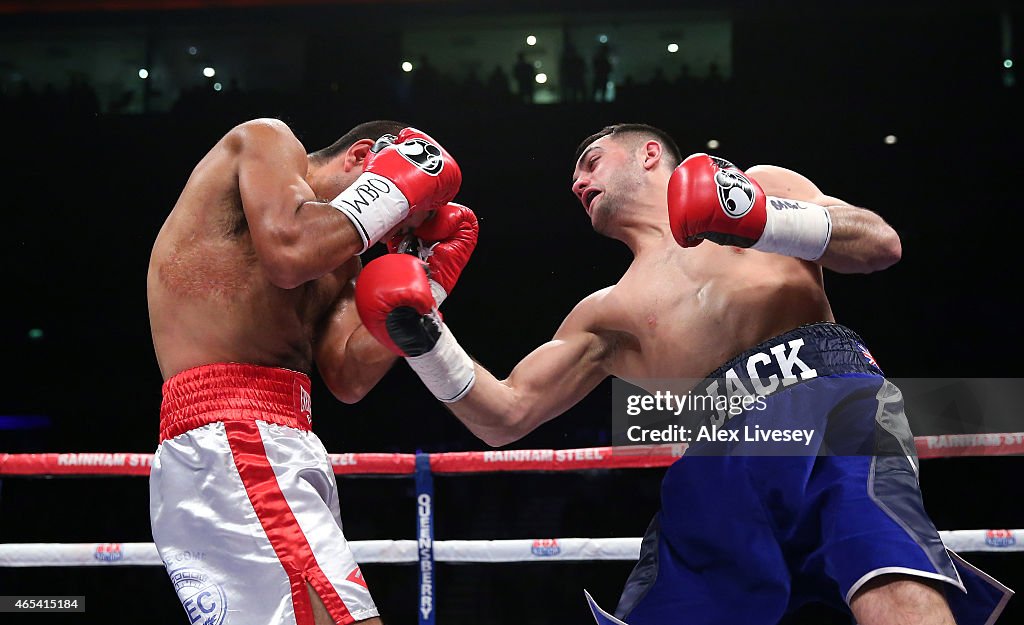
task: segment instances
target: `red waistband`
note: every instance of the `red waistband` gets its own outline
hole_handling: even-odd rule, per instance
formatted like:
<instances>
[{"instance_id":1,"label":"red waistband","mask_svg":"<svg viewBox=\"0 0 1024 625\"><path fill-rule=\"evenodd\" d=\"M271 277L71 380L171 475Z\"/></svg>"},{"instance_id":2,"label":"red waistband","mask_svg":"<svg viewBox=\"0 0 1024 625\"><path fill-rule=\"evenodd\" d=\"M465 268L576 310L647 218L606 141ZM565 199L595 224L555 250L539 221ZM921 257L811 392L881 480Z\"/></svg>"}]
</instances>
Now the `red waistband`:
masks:
<instances>
[{"instance_id":1,"label":"red waistband","mask_svg":"<svg viewBox=\"0 0 1024 625\"><path fill-rule=\"evenodd\" d=\"M160 424L160 442L193 429L215 422L241 420L259 420L307 430L311 429L310 379L304 374L284 369L233 363L205 365L182 371L164 382Z\"/></svg>"}]
</instances>

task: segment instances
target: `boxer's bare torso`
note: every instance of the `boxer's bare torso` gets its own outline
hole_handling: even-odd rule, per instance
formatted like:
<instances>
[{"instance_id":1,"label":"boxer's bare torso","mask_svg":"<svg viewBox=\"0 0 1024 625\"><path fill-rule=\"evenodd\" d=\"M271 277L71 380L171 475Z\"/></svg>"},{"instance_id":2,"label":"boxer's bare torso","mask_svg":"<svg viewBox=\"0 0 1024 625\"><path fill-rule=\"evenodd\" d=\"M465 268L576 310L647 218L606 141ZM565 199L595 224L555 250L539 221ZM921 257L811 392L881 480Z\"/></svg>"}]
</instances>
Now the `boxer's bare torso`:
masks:
<instances>
[{"instance_id":1,"label":"boxer's bare torso","mask_svg":"<svg viewBox=\"0 0 1024 625\"><path fill-rule=\"evenodd\" d=\"M152 334L160 369L165 379L191 367L218 362L239 362L311 372L313 360L313 340L318 324L330 310L359 268L359 257L353 257L332 272L292 289L284 289L271 282L258 258L243 208L239 182L239 139L229 133L196 166L178 200L156 239L148 269L147 286Z\"/></svg>"},{"instance_id":2,"label":"boxer's bare torso","mask_svg":"<svg viewBox=\"0 0 1024 625\"><path fill-rule=\"evenodd\" d=\"M899 255L898 237L878 216L825 195L811 182L793 171L771 166L752 167L746 173L760 184L766 194L828 206L834 228L831 243L819 263L708 242L685 249L677 244L669 227L665 193L669 169L653 162L644 175L637 163L643 158L608 136L594 141L578 160L572 183L596 231L624 242L633 252L634 260L618 282L583 299L564 320L551 341L530 352L503 381L477 364L475 386L464 399L448 405L469 429L491 445L507 445L573 406L608 376L616 376L642 387L662 385L667 378L695 383L733 357L767 339L807 323L834 320L823 286L822 265L844 272L871 272L895 262Z\"/></svg>"},{"instance_id":3,"label":"boxer's bare torso","mask_svg":"<svg viewBox=\"0 0 1024 625\"><path fill-rule=\"evenodd\" d=\"M606 373L643 385L645 378L700 378L749 347L805 323L834 320L821 283L820 268L792 258L706 243L691 249L682 249L670 237L661 244L640 253L617 284L594 294L579 305L565 323L581 326L600 338Z\"/></svg>"},{"instance_id":4,"label":"boxer's bare torso","mask_svg":"<svg viewBox=\"0 0 1024 625\"><path fill-rule=\"evenodd\" d=\"M834 320L823 286L821 266L798 259L706 242L693 248L682 248L669 236L653 236L636 251L633 262L616 285L597 292L582 302L565 322L590 329L604 345L605 372L641 385L646 378L701 378L736 355L765 340L806 323ZM765 166L751 168L747 174L759 181L766 194L817 203L839 203L835 198L825 198L810 182L787 170Z\"/></svg>"}]
</instances>

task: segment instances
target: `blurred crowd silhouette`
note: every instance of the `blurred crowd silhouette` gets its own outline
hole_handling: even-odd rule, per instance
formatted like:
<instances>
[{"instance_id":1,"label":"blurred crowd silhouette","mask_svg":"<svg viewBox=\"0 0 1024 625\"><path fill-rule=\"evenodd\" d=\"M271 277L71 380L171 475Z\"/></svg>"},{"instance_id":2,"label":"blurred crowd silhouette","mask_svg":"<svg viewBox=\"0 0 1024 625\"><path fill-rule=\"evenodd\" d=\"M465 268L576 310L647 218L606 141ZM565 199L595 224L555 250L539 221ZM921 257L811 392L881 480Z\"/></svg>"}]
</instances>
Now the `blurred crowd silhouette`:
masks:
<instances>
[{"instance_id":1,"label":"blurred crowd silhouette","mask_svg":"<svg viewBox=\"0 0 1024 625\"><path fill-rule=\"evenodd\" d=\"M176 94L166 94L155 91L145 80L126 84L103 102L86 74L74 73L65 86L59 88L49 81L39 85L24 77L3 84L0 94L0 110L14 114L33 112L54 115L79 115L144 113L168 110L181 113L256 107L283 95L272 90L244 89L234 77L224 85L210 81L183 86ZM616 80L609 48L606 44L599 45L588 63L570 40L566 39L559 61L558 74L544 86L552 95L546 102L569 104L592 102L627 101L691 93L696 89L719 90L726 81L715 63L711 63L698 78L684 62L672 76L660 66L654 66L649 80L639 81L629 74ZM421 55L410 72L386 76L373 88L390 94L399 102L411 102L421 98L458 100L474 105L534 104L538 101L538 72L526 51L519 51L510 66L494 65L483 78L475 68L456 77L439 70L426 55ZM344 80L311 85L308 92L319 97L344 96ZM158 96L162 106L151 105Z\"/></svg>"}]
</instances>

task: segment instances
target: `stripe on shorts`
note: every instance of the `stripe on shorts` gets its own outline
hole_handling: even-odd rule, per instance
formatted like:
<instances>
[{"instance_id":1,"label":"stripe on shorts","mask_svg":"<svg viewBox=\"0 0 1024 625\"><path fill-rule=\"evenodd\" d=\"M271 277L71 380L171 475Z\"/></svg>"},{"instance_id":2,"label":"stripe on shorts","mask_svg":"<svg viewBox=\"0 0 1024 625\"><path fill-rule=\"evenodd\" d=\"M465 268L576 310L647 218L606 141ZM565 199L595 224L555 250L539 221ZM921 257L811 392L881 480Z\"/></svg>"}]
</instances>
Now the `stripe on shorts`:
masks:
<instances>
[{"instance_id":1,"label":"stripe on shorts","mask_svg":"<svg viewBox=\"0 0 1024 625\"><path fill-rule=\"evenodd\" d=\"M338 623L345 625L354 621L347 607L316 561L314 554L278 483L277 478L267 456L265 447L256 421L230 421L224 423L227 437L234 461L246 491L259 520L289 579L297 625L312 625L314 621L311 602L305 584L306 580L315 589L331 615Z\"/></svg>"}]
</instances>

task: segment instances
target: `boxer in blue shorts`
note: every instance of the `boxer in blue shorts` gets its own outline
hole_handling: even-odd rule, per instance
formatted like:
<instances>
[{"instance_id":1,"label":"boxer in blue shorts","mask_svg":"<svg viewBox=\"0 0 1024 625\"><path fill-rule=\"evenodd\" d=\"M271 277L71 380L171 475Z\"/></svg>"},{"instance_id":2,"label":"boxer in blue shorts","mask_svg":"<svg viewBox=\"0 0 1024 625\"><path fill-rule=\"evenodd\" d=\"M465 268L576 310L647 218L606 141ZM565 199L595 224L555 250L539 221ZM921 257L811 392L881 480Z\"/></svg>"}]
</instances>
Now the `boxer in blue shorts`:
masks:
<instances>
[{"instance_id":1,"label":"boxer in blue shorts","mask_svg":"<svg viewBox=\"0 0 1024 625\"><path fill-rule=\"evenodd\" d=\"M475 434L494 447L515 441L572 406L610 375L656 392L660 380L706 380L707 387L691 385L698 396L716 387L730 397L743 388L763 402L744 411L709 414L705 424L723 432L766 429L815 430L811 439L759 445L741 439L696 445L664 475L661 509L643 542L641 557L621 597L616 616L633 625L773 624L807 601L828 602L852 613L859 625L989 625L995 621L1011 593L945 550L922 505L912 441L897 389L885 379L856 334L836 323L823 287L822 266L842 273L868 273L886 268L901 257L900 237L876 214L825 195L803 175L775 166L755 166L744 172L725 161L699 153L682 160L674 141L661 130L640 123L610 126L586 139L578 148L572 186L595 231L626 243L635 257L620 281L583 299L567 316L551 340L530 353L501 381L469 357L434 310L427 276L415 258L392 255L370 262L356 287L356 304L366 329L386 346L405 358L427 386ZM606 622L617 620L595 608L595 615ZM534 227L543 228L543 219L532 213Z\"/></svg>"},{"instance_id":2,"label":"boxer in blue shorts","mask_svg":"<svg viewBox=\"0 0 1024 625\"><path fill-rule=\"evenodd\" d=\"M805 603L815 601L843 608L863 589L869 589L893 574L940 582L950 590L944 593L958 623L987 623L1009 597L1008 590L946 549L924 509L917 480L918 464L899 389L886 379L857 334L835 323L808 324L765 342L730 360L695 388L705 397L709 386L717 390L727 382L765 401L735 414L712 412L698 422L737 434L719 441L695 443L666 473L662 489L662 508L646 532L639 562L628 580L615 614L631 623L772 623ZM756 432L814 432L804 440L756 441Z\"/></svg>"}]
</instances>

